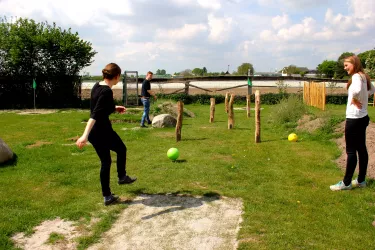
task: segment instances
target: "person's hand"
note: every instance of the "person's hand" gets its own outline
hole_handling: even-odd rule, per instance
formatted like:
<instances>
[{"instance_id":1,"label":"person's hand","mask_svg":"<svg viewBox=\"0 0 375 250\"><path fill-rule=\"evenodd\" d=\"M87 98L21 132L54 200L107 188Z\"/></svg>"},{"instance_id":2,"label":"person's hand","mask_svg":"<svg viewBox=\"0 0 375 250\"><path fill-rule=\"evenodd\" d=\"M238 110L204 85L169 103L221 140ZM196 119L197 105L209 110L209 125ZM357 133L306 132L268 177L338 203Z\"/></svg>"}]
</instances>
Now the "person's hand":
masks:
<instances>
[{"instance_id":1,"label":"person's hand","mask_svg":"<svg viewBox=\"0 0 375 250\"><path fill-rule=\"evenodd\" d=\"M126 112L126 108L123 106L117 106L115 107L117 112L122 114Z\"/></svg>"},{"instance_id":2,"label":"person's hand","mask_svg":"<svg viewBox=\"0 0 375 250\"><path fill-rule=\"evenodd\" d=\"M353 98L351 102L351 104L355 105L358 109L362 109L362 103L358 100Z\"/></svg>"},{"instance_id":3,"label":"person's hand","mask_svg":"<svg viewBox=\"0 0 375 250\"><path fill-rule=\"evenodd\" d=\"M77 147L80 149L82 149L86 144L88 140L89 139L85 136L81 136L76 142Z\"/></svg>"}]
</instances>

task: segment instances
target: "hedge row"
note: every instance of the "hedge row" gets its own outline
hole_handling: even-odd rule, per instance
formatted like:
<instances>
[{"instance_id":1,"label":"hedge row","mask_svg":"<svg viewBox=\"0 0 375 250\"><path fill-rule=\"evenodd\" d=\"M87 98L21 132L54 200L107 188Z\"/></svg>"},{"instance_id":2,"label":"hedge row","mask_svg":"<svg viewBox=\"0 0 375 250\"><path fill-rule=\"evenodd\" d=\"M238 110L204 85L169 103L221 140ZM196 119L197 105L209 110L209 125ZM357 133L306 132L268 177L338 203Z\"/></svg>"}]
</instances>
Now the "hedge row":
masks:
<instances>
[{"instance_id":1,"label":"hedge row","mask_svg":"<svg viewBox=\"0 0 375 250\"><path fill-rule=\"evenodd\" d=\"M157 94L158 99L162 99L176 101L182 101L186 104L195 104L210 105L210 98L215 98L215 104L224 103L226 97L222 95L210 95L206 94L192 95L187 95L182 93L180 94ZM261 94L261 104L273 105L279 103L283 99L288 97L291 95L296 95L302 98L302 94L275 93L268 93L264 94ZM347 95L326 95L326 103L339 105L347 103ZM246 105L246 96L235 96L234 102L235 104ZM90 108L90 99L86 99L82 101L82 108ZM116 105L122 105L122 100L115 100ZM251 102L254 103L255 99L254 93L251 97ZM373 102L373 96L369 97L369 102Z\"/></svg>"},{"instance_id":2,"label":"hedge row","mask_svg":"<svg viewBox=\"0 0 375 250\"><path fill-rule=\"evenodd\" d=\"M210 104L210 98L214 97L216 103L223 103L225 100L225 96L221 95L213 95L203 94L197 95L175 94L168 94L170 95L162 94L157 94L159 99L170 99L174 101L182 101L186 104L190 104L194 103L201 104ZM302 99L302 94L277 93L268 93L264 94L261 94L261 104L273 105L279 103L282 99L286 98L291 95L299 95ZM347 95L326 95L326 104L336 104L338 105L347 103ZM235 96L234 102L237 104L246 104L246 96ZM255 100L255 96L253 93L251 96L251 101L253 104ZM373 102L373 96L369 97L369 102Z\"/></svg>"}]
</instances>

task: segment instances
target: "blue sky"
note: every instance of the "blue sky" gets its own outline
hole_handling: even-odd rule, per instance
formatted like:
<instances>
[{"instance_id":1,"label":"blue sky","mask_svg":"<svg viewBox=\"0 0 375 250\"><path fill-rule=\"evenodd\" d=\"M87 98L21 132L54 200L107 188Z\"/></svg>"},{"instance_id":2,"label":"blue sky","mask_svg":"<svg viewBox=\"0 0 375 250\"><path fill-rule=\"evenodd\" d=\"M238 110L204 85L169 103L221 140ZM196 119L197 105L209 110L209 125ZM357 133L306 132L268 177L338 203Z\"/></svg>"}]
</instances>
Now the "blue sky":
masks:
<instances>
[{"instance_id":1,"label":"blue sky","mask_svg":"<svg viewBox=\"0 0 375 250\"><path fill-rule=\"evenodd\" d=\"M179 72L184 70L205 67L211 72L226 71L229 65L230 71L236 70L241 63L248 62L252 63L256 71L275 71L292 64L313 69L324 60L336 60L345 51L358 53L375 48L375 0L156 0L117 0L105 1L79 0L0 0L0 14L9 17L14 16L33 19L37 21L56 22L58 26L66 29L70 27L83 39L91 42L97 54L92 65L83 70L93 75L99 75L103 67L110 62L117 62L123 70L137 70L141 75L150 70L164 69L169 73Z\"/></svg>"}]
</instances>

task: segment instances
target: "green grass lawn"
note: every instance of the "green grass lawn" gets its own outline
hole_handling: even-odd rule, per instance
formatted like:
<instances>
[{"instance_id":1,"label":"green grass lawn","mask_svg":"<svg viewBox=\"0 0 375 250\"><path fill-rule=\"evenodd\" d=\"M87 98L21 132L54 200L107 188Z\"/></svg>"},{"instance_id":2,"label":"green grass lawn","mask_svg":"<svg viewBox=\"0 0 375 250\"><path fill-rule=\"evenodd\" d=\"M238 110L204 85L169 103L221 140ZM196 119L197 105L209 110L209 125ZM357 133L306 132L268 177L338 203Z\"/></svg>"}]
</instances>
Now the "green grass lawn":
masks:
<instances>
[{"instance_id":1,"label":"green grass lawn","mask_svg":"<svg viewBox=\"0 0 375 250\"><path fill-rule=\"evenodd\" d=\"M255 145L254 126L254 114L246 119L246 111L235 110L235 129L227 130L227 116L224 112L224 105L216 105L215 123L209 124L209 105L185 105L196 114L196 118L183 118L182 141L176 144L174 129L150 129L130 130L139 123L114 123L113 126L128 147L128 163L127 168L129 175L138 177L138 181L131 185L119 186L116 178L115 153L112 160L111 187L113 192L124 198L131 198L141 193L153 194L174 193L200 195L216 193L225 196L241 198L244 203L243 221L238 237L240 241L239 249L375 249L375 228L371 224L375 219L375 185L371 180L368 188L339 192L330 191L329 186L343 178L343 173L333 161L342 153L331 139L332 135L325 131L314 134L300 133L298 143L288 142L287 135L294 130L274 126L269 122L270 112L274 106L263 106L261 124L261 143ZM126 209L126 205L103 206L99 178L100 163L92 145L78 151L71 138L82 135L85 125L81 122L89 118L89 111L62 111L53 114L37 115L21 115L13 113L0 113L0 136L18 156L16 165L0 167L0 249L13 249L10 236L17 232L32 233L32 228L45 220L58 217L84 223L92 217L102 218L101 222L93 229L93 235L80 239L80 248L84 248L99 239L101 233L109 228L121 210ZM310 109L316 116L345 117L345 106L328 106L326 112ZM170 147L179 148L181 162L171 162L165 155ZM111 119L125 119L129 121L139 121L140 114L112 115ZM50 142L37 147L27 147L37 142ZM371 119L375 117L375 110L370 108Z\"/></svg>"}]
</instances>

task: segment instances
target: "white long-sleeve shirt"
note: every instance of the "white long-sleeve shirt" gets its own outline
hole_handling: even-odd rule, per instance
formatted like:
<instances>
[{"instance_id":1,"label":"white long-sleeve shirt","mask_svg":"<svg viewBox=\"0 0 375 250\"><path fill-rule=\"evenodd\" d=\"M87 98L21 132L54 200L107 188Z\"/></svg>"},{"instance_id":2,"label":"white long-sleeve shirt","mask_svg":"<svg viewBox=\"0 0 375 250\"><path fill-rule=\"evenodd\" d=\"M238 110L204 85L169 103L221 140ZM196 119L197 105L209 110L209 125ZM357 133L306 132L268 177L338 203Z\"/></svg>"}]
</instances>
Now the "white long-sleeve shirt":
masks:
<instances>
[{"instance_id":1,"label":"white long-sleeve shirt","mask_svg":"<svg viewBox=\"0 0 375 250\"><path fill-rule=\"evenodd\" d=\"M358 73L357 73L352 76L352 82L348 90L348 99L346 113L346 118L350 118L355 119L362 118L368 115L367 109L368 105L368 99L369 95L374 94L375 90L374 86L370 83L371 85L371 89L367 91L367 81L365 75L362 75ZM355 105L351 103L353 98L357 99L362 105L362 109L358 109Z\"/></svg>"}]
</instances>

